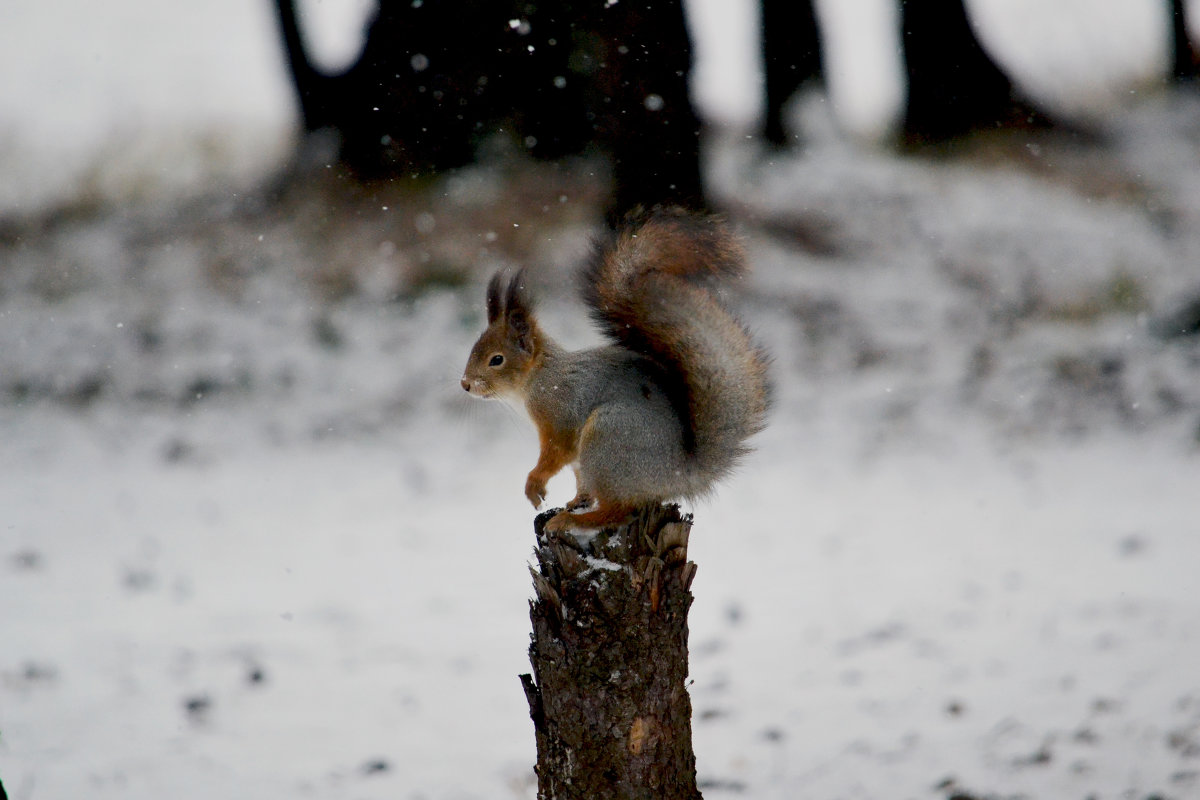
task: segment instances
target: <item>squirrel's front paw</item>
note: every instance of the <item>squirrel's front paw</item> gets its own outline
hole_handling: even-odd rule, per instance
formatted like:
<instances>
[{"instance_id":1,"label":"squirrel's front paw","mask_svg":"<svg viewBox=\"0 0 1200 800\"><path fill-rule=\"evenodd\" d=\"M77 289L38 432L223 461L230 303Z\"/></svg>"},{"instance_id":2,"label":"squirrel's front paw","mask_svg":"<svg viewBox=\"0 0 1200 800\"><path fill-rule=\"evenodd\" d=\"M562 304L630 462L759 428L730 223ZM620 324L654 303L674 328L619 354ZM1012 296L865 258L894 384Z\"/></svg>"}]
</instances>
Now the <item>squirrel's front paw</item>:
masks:
<instances>
[{"instance_id":1,"label":"squirrel's front paw","mask_svg":"<svg viewBox=\"0 0 1200 800\"><path fill-rule=\"evenodd\" d=\"M560 511L544 523L543 531L550 534L559 533L564 533L570 530L574 527L574 519L572 514L566 511Z\"/></svg>"},{"instance_id":2,"label":"squirrel's front paw","mask_svg":"<svg viewBox=\"0 0 1200 800\"><path fill-rule=\"evenodd\" d=\"M541 507L546 497L546 481L532 473L528 476L524 494L536 510Z\"/></svg>"}]
</instances>

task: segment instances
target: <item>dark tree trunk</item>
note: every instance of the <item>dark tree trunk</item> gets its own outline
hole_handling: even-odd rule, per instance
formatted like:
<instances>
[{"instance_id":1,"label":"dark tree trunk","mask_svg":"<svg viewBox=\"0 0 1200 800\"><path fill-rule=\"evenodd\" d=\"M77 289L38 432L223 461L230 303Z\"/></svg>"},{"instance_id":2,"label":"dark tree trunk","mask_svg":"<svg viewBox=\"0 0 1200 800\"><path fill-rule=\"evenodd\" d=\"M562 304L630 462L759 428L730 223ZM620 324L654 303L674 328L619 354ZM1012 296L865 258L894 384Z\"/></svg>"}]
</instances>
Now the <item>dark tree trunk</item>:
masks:
<instances>
[{"instance_id":1,"label":"dark tree trunk","mask_svg":"<svg viewBox=\"0 0 1200 800\"><path fill-rule=\"evenodd\" d=\"M782 111L788 100L806 80L822 77L822 63L819 32L813 0L761 0L761 36L765 90L765 111L764 134L767 141L776 145L784 145L788 137L784 126Z\"/></svg>"},{"instance_id":2,"label":"dark tree trunk","mask_svg":"<svg viewBox=\"0 0 1200 800\"><path fill-rule=\"evenodd\" d=\"M1188 26L1185 0L1170 0L1170 11L1172 19L1172 36L1174 48L1172 74L1173 78L1178 81L1193 80L1200 76L1200 54L1192 42Z\"/></svg>"},{"instance_id":3,"label":"dark tree trunk","mask_svg":"<svg viewBox=\"0 0 1200 800\"><path fill-rule=\"evenodd\" d=\"M275 5L288 63L296 91L305 131L311 132L336 123L328 107L329 78L316 69L308 55L303 36L292 0L277 0Z\"/></svg>"},{"instance_id":4,"label":"dark tree trunk","mask_svg":"<svg viewBox=\"0 0 1200 800\"><path fill-rule=\"evenodd\" d=\"M601 532L583 546L572 536L547 536L543 530L546 513L536 521L538 570L532 571L536 597L531 603L533 630L530 652L533 674L521 676L536 732L539 800L691 800L699 799L691 737L691 702L686 688L688 649L687 615L692 599L689 588L696 566L686 558L691 519L680 517L677 506L648 507L626 526Z\"/></svg>"},{"instance_id":5,"label":"dark tree trunk","mask_svg":"<svg viewBox=\"0 0 1200 800\"><path fill-rule=\"evenodd\" d=\"M908 90L904 134L909 144L938 142L976 130L1003 126L1041 128L1050 127L1050 119L1016 93L1010 80L982 47L970 23L963 0L902 0L902 31Z\"/></svg>"},{"instance_id":6,"label":"dark tree trunk","mask_svg":"<svg viewBox=\"0 0 1200 800\"><path fill-rule=\"evenodd\" d=\"M613 3L576 1L564 4L596 34L592 42L598 58L588 84L586 105L597 141L612 158L614 194L610 221L639 206L678 205L694 209L705 209L699 154L701 125L691 103L688 84L692 66L691 44L685 22L683 0L624 0Z\"/></svg>"},{"instance_id":7,"label":"dark tree trunk","mask_svg":"<svg viewBox=\"0 0 1200 800\"><path fill-rule=\"evenodd\" d=\"M333 129L341 138L341 159L360 176L375 178L438 171L460 166L472 160L477 135L488 130L497 106L495 86L488 79L505 73L502 50L510 38L507 21L513 17L504 3L414 3L407 0L382 0L369 26L363 47L354 64L338 74L325 74L316 67L309 56L292 0L275 0L282 35L306 130Z\"/></svg>"},{"instance_id":8,"label":"dark tree trunk","mask_svg":"<svg viewBox=\"0 0 1200 800\"><path fill-rule=\"evenodd\" d=\"M469 163L480 140L500 130L508 131L537 159L585 152L594 142L612 159L614 185L613 220L636 206L675 205L704 208L699 156L700 124L688 96L691 50L681 0L561 0L541 4L517 0L381 0L358 60L336 76L322 73L309 59L292 0L275 0L282 36L307 131L330 127L341 135L341 159L362 177L383 177L440 171Z\"/></svg>"}]
</instances>

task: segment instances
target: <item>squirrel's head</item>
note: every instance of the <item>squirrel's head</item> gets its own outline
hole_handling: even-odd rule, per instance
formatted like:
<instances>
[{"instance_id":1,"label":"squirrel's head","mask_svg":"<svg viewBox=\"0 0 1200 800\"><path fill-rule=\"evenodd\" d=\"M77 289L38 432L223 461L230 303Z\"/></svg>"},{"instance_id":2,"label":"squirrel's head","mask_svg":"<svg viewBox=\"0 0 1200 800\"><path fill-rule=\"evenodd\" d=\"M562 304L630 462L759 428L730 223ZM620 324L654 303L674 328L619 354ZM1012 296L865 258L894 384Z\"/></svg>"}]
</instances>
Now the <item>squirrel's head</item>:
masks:
<instances>
[{"instance_id":1,"label":"squirrel's head","mask_svg":"<svg viewBox=\"0 0 1200 800\"><path fill-rule=\"evenodd\" d=\"M533 315L533 305L524 287L525 273L523 269L506 281L503 272L497 272L488 284L486 303L488 326L473 346L461 382L462 387L472 395L484 398L502 397L522 394L540 351L540 336Z\"/></svg>"}]
</instances>

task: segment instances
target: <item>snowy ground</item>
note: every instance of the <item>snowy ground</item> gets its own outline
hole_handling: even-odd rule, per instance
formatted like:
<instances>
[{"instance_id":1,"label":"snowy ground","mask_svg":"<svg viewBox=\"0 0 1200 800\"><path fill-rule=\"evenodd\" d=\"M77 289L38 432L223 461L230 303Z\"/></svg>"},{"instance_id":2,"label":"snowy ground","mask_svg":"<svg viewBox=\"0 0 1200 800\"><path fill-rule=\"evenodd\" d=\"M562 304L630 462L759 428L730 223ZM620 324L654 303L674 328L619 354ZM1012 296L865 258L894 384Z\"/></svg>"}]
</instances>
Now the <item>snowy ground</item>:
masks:
<instances>
[{"instance_id":1,"label":"snowy ground","mask_svg":"<svg viewBox=\"0 0 1200 800\"><path fill-rule=\"evenodd\" d=\"M546 327L574 345L591 336L565 286L597 217L587 163L556 170L493 164L417 186L354 190L327 172L276 182L270 159L286 151L280 131L247 111L232 138L170 181L96 169L24 204L5 195L0 224L0 722L0 778L12 798L385 797L444 799L532 797L533 730L516 675L526 670L531 516L520 489L536 454L532 433L500 406L469 403L456 381L481 320L481 284L497 265L529 262L546 288ZM1111 110L1101 144L1056 135L979 141L948 157L904 158L844 142L816 99L801 108L806 148L774 158L719 133L710 140L712 184L746 235L756 271L739 302L775 357L778 401L757 453L713 501L698 508L690 555L699 565L691 622L695 746L707 798L1200 798L1200 341L1159 337L1159 323L1200 289L1200 97L1182 92ZM145 156L165 170L188 140ZM570 497L566 479L552 484L552 502ZM3 162L16 183L32 173Z\"/></svg>"}]
</instances>

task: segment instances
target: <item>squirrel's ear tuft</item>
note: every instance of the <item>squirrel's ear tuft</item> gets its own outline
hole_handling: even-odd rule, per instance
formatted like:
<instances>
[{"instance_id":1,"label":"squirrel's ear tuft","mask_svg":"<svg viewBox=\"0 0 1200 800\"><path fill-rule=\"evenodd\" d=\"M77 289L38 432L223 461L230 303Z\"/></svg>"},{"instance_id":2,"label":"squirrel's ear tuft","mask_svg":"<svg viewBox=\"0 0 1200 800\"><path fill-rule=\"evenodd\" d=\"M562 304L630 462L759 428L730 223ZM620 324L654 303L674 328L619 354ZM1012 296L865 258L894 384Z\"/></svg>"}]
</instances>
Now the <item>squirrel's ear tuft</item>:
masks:
<instances>
[{"instance_id":1,"label":"squirrel's ear tuft","mask_svg":"<svg viewBox=\"0 0 1200 800\"><path fill-rule=\"evenodd\" d=\"M509 282L504 299L504 315L509 329L517 346L525 352L532 352L533 305L525 288L526 271L522 268Z\"/></svg>"},{"instance_id":2,"label":"squirrel's ear tuft","mask_svg":"<svg viewBox=\"0 0 1200 800\"><path fill-rule=\"evenodd\" d=\"M493 323L500 317L503 312L503 304L501 294L503 287L503 278L502 271L497 271L492 277L488 284L486 298L486 305L487 319L489 326Z\"/></svg>"}]
</instances>

